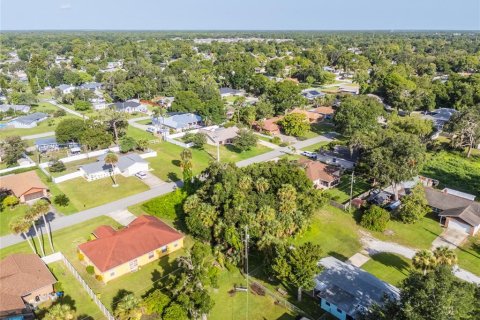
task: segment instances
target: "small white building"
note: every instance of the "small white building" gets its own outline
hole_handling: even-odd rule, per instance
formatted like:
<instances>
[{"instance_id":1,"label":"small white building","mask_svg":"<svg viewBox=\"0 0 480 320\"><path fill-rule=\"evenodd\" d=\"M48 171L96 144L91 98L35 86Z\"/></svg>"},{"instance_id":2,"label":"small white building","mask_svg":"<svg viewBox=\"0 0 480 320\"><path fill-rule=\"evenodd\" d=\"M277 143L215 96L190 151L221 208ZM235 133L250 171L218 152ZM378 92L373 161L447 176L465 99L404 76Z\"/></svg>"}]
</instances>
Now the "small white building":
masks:
<instances>
[{"instance_id":1,"label":"small white building","mask_svg":"<svg viewBox=\"0 0 480 320\"><path fill-rule=\"evenodd\" d=\"M61 94L68 94L73 93L73 92L76 88L75 86L64 84L62 84L57 87Z\"/></svg>"},{"instance_id":2,"label":"small white building","mask_svg":"<svg viewBox=\"0 0 480 320\"><path fill-rule=\"evenodd\" d=\"M110 164L106 164L104 160L106 156L106 154L99 157L98 158L97 162L92 163L80 166L79 170L82 172L82 176L88 181L91 181L109 177L114 173L119 174L126 177L132 176L139 172L149 170L149 163L145 160L135 153L130 154L122 155L118 157L118 162L113 169Z\"/></svg>"},{"instance_id":3,"label":"small white building","mask_svg":"<svg viewBox=\"0 0 480 320\"><path fill-rule=\"evenodd\" d=\"M44 113L38 112L36 113L35 113L19 117L16 118L10 121L9 121L7 125L16 128L31 128L36 127L38 123L47 119L48 115Z\"/></svg>"}]
</instances>

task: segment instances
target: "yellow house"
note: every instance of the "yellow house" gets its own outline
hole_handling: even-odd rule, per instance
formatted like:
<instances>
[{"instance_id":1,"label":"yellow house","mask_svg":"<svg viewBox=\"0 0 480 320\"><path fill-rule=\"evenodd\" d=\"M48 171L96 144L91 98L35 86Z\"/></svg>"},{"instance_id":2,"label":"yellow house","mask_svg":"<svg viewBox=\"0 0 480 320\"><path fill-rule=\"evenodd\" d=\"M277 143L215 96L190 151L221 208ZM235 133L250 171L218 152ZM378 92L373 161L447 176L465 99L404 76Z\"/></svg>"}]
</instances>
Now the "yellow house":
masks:
<instances>
[{"instance_id":1,"label":"yellow house","mask_svg":"<svg viewBox=\"0 0 480 320\"><path fill-rule=\"evenodd\" d=\"M89 265L93 265L96 276L101 276L103 282L107 282L128 273L137 271L139 267L151 262L183 247L183 235L157 218L152 216L142 215L134 220L125 228L117 231L109 226L100 226L93 233L96 239L82 244L78 246L79 253L83 256L84 261Z\"/></svg>"}]
</instances>

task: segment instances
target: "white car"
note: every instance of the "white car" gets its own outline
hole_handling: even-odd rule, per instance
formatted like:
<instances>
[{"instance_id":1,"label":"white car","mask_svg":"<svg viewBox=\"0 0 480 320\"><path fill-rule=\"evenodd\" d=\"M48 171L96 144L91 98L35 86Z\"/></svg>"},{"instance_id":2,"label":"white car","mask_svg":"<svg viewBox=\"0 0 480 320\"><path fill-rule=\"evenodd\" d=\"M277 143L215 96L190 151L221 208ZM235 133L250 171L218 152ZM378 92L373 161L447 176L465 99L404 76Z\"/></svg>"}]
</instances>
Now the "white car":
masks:
<instances>
[{"instance_id":1,"label":"white car","mask_svg":"<svg viewBox=\"0 0 480 320\"><path fill-rule=\"evenodd\" d=\"M301 151L301 155L305 156L312 159L316 159L317 158L317 154L312 152L307 151L303 151L302 153Z\"/></svg>"},{"instance_id":2,"label":"white car","mask_svg":"<svg viewBox=\"0 0 480 320\"><path fill-rule=\"evenodd\" d=\"M136 172L135 176L138 177L138 178L143 180L144 179L148 176L147 175L145 172L141 171L137 173Z\"/></svg>"}]
</instances>

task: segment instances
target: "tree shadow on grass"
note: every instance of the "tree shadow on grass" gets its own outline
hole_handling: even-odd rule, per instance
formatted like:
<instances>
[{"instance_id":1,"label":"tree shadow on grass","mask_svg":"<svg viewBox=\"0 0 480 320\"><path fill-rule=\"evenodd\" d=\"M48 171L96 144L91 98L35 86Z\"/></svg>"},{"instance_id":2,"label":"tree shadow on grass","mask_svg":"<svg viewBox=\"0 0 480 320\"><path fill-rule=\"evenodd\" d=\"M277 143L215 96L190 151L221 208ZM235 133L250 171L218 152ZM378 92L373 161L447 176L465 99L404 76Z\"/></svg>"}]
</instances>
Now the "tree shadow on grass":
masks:
<instances>
[{"instance_id":1,"label":"tree shadow on grass","mask_svg":"<svg viewBox=\"0 0 480 320\"><path fill-rule=\"evenodd\" d=\"M328 252L328 255L333 257L341 261L346 261L350 258L342 254L341 254L337 252L332 251Z\"/></svg>"},{"instance_id":2,"label":"tree shadow on grass","mask_svg":"<svg viewBox=\"0 0 480 320\"><path fill-rule=\"evenodd\" d=\"M111 305L111 309L115 311L116 307L121 300L126 296L133 293L133 292L130 291L125 289L120 289L114 297L113 297Z\"/></svg>"},{"instance_id":3,"label":"tree shadow on grass","mask_svg":"<svg viewBox=\"0 0 480 320\"><path fill-rule=\"evenodd\" d=\"M388 253L380 253L372 256L371 257L372 260L380 263L386 266L395 268L403 274L408 275L410 269L410 265L402 259L394 254Z\"/></svg>"},{"instance_id":4,"label":"tree shadow on grass","mask_svg":"<svg viewBox=\"0 0 480 320\"><path fill-rule=\"evenodd\" d=\"M169 172L167 175L167 176L169 180L174 182L180 180L180 179L177 174L173 172Z\"/></svg>"},{"instance_id":5,"label":"tree shadow on grass","mask_svg":"<svg viewBox=\"0 0 480 320\"><path fill-rule=\"evenodd\" d=\"M170 162L175 166L180 167L181 163L181 161L177 159L175 159Z\"/></svg>"}]
</instances>

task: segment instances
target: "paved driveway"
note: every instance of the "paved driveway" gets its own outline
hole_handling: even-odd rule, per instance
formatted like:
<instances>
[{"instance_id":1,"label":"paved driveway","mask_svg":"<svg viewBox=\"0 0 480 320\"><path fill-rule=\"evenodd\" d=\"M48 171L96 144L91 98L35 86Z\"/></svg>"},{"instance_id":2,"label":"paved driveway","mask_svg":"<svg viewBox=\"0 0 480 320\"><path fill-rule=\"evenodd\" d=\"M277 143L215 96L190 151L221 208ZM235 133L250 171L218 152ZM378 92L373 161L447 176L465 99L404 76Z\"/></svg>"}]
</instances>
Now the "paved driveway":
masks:
<instances>
[{"instance_id":1,"label":"paved driveway","mask_svg":"<svg viewBox=\"0 0 480 320\"><path fill-rule=\"evenodd\" d=\"M451 249L455 249L459 246L465 241L468 236L468 234L464 232L457 230L449 228L446 228L441 235L436 238L433 242L432 245L432 249L434 249L441 246L446 246Z\"/></svg>"},{"instance_id":2,"label":"paved driveway","mask_svg":"<svg viewBox=\"0 0 480 320\"><path fill-rule=\"evenodd\" d=\"M145 171L146 175L146 176L142 181L150 187L150 189L157 187L165 183L165 182L154 175L150 172Z\"/></svg>"}]
</instances>

